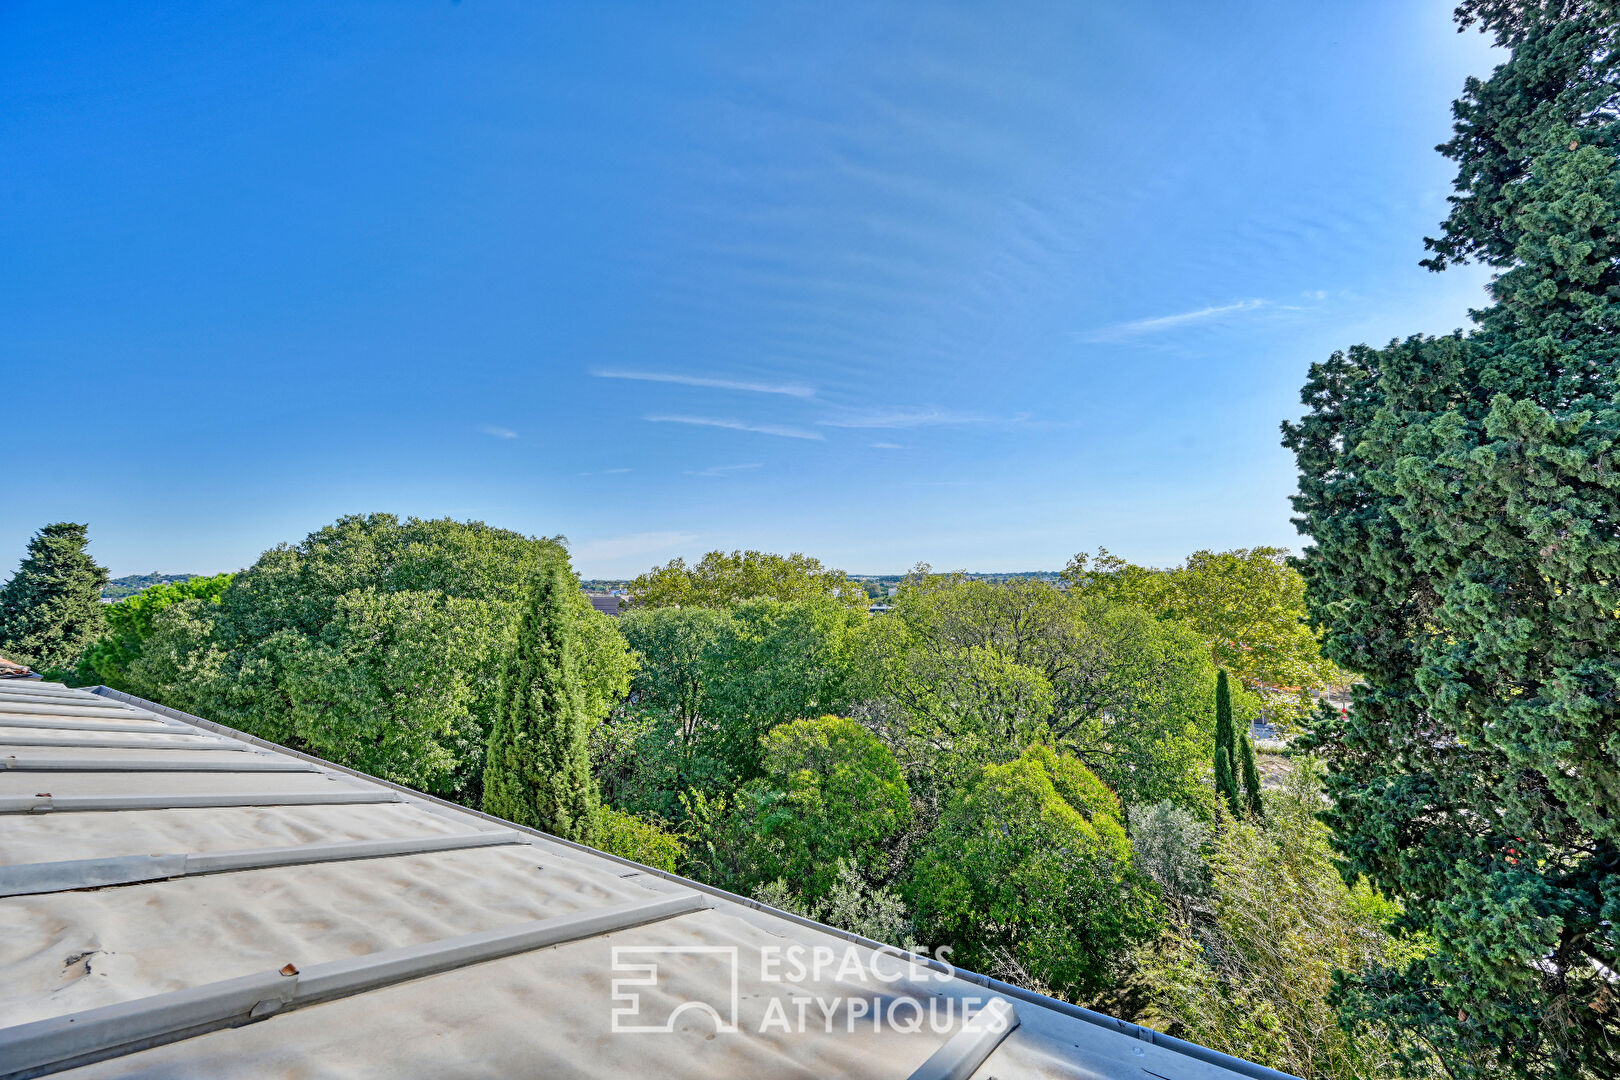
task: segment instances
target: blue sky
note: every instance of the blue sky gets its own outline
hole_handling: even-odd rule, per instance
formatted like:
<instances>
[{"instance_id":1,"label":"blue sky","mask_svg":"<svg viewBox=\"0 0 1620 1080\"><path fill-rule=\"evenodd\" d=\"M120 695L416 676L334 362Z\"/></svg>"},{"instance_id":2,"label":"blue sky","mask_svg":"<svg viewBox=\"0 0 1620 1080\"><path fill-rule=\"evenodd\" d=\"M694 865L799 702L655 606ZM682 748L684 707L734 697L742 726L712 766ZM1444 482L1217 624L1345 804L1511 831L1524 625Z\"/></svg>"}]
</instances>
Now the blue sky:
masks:
<instances>
[{"instance_id":1,"label":"blue sky","mask_svg":"<svg viewBox=\"0 0 1620 1080\"><path fill-rule=\"evenodd\" d=\"M1362 2L652 5L499 3L53 4L12 1L0 11L0 375L6 387L0 575L46 521L89 521L96 555L116 573L224 571L351 511L473 518L535 534L565 534L585 575L630 575L673 556L744 547L807 552L851 571L1047 569L1096 546L1162 566L1197 548L1299 543L1289 520L1293 462L1277 441L1309 364L1341 346L1461 325L1487 279L1476 267L1432 275L1415 265L1444 212L1452 169L1434 152L1463 79L1497 61L1477 34L1456 34L1448 0Z\"/></svg>"}]
</instances>

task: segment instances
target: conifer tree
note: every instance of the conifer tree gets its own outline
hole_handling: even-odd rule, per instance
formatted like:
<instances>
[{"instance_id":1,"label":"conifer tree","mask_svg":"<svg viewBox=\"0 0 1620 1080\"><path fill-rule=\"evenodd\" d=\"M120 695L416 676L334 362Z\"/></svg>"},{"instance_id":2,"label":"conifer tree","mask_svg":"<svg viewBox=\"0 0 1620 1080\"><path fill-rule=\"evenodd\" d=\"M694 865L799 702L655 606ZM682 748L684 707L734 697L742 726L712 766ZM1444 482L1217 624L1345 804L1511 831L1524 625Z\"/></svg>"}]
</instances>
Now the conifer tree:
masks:
<instances>
[{"instance_id":1,"label":"conifer tree","mask_svg":"<svg viewBox=\"0 0 1620 1080\"><path fill-rule=\"evenodd\" d=\"M86 647L99 637L105 621L99 596L109 574L86 553L87 525L65 522L46 525L32 539L19 569L0 590L0 653L40 669L72 666Z\"/></svg>"},{"instance_id":2,"label":"conifer tree","mask_svg":"<svg viewBox=\"0 0 1620 1080\"><path fill-rule=\"evenodd\" d=\"M1261 784L1252 739L1248 733L1244 733L1239 740L1239 761L1246 808L1256 820L1264 820L1264 810L1261 794Z\"/></svg>"},{"instance_id":3,"label":"conifer tree","mask_svg":"<svg viewBox=\"0 0 1620 1080\"><path fill-rule=\"evenodd\" d=\"M580 673L573 598L579 587L562 558L549 558L538 573L531 601L521 620L514 645L501 674L501 697L491 732L484 781L484 811L571 840L590 844L595 838L600 802L590 767L588 748L589 719Z\"/></svg>"},{"instance_id":4,"label":"conifer tree","mask_svg":"<svg viewBox=\"0 0 1620 1080\"><path fill-rule=\"evenodd\" d=\"M1232 715L1229 684L1226 671L1222 668L1218 673L1216 688L1215 781L1218 795L1223 798L1234 816L1241 816L1241 803L1236 770L1238 752Z\"/></svg>"},{"instance_id":5,"label":"conifer tree","mask_svg":"<svg viewBox=\"0 0 1620 1080\"><path fill-rule=\"evenodd\" d=\"M1242 810L1238 795L1238 788L1230 752L1227 747L1217 747L1215 759L1215 780L1217 792L1229 812L1235 817L1241 816Z\"/></svg>"},{"instance_id":6,"label":"conifer tree","mask_svg":"<svg viewBox=\"0 0 1620 1080\"><path fill-rule=\"evenodd\" d=\"M1313 621L1325 631L1325 653L1363 678L1348 712L1324 709L1310 739L1328 766L1329 821L1346 864L1402 905L1398 928L1423 935L1422 944L1343 988L1344 1015L1406 1029L1410 1047L1451 1076L1610 1077L1620 1075L1620 788L1620 402L1620 29L1613 4L1584 0L1464 0L1458 17L1491 33L1510 56L1486 80L1470 79L1454 107L1455 137L1439 149L1458 164L1451 214L1430 246L1430 269L1473 259L1494 268L1490 306L1474 313L1476 330L1351 349L1314 366L1302 395L1308 413L1284 434L1299 463L1298 524L1314 541L1300 562Z\"/></svg>"}]
</instances>

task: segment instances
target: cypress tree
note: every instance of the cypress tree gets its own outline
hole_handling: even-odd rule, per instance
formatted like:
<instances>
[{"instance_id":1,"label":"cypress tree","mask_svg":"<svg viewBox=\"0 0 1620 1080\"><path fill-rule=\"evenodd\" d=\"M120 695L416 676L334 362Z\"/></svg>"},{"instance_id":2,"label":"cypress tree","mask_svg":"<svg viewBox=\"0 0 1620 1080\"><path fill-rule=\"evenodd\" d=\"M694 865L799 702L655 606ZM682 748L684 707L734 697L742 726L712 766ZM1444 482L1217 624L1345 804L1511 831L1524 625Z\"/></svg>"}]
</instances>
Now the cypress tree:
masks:
<instances>
[{"instance_id":1,"label":"cypress tree","mask_svg":"<svg viewBox=\"0 0 1620 1080\"><path fill-rule=\"evenodd\" d=\"M1244 733L1239 740L1239 755L1242 781L1246 806L1249 813L1257 820L1264 820L1264 810L1261 795L1261 784L1252 739L1248 733Z\"/></svg>"},{"instance_id":2,"label":"cypress tree","mask_svg":"<svg viewBox=\"0 0 1620 1080\"><path fill-rule=\"evenodd\" d=\"M1325 653L1363 677L1347 715L1324 708L1309 739L1327 765L1328 820L1347 867L1401 903L1400 930L1424 934L1424 948L1343 984L1340 1000L1346 1021L1370 1020L1408 1032L1407 1045L1453 1077L1612 1077L1620 1074L1620 833L1620 564L1620 262L1620 24L1613 4L1577 0L1465 0L1457 12L1512 52L1487 80L1470 79L1453 109L1455 137L1439 149L1458 164L1451 212L1431 247L1430 269L1473 259L1494 268L1490 306L1474 313L1475 330L1349 350L1313 367L1302 395L1307 415L1284 434L1299 463L1298 525L1313 539L1300 561L1312 620L1325 631Z\"/></svg>"},{"instance_id":3,"label":"cypress tree","mask_svg":"<svg viewBox=\"0 0 1620 1080\"><path fill-rule=\"evenodd\" d=\"M484 777L484 811L576 842L594 841L600 805L588 755L589 720L580 674L573 599L579 587L561 558L548 558L542 567L501 676L500 698L490 737Z\"/></svg>"},{"instance_id":4,"label":"cypress tree","mask_svg":"<svg viewBox=\"0 0 1620 1080\"><path fill-rule=\"evenodd\" d=\"M87 525L65 522L46 525L32 538L19 569L0 590L0 653L40 669L70 667L104 629L104 615L100 599L101 588L108 582L108 573L86 553Z\"/></svg>"},{"instance_id":5,"label":"cypress tree","mask_svg":"<svg viewBox=\"0 0 1620 1080\"><path fill-rule=\"evenodd\" d=\"M1222 668L1218 673L1216 688L1215 781L1218 795L1225 799L1234 816L1241 816L1241 804L1235 768L1237 757L1237 748L1231 706L1228 676Z\"/></svg>"},{"instance_id":6,"label":"cypress tree","mask_svg":"<svg viewBox=\"0 0 1620 1080\"><path fill-rule=\"evenodd\" d=\"M1229 750L1225 746L1217 748L1215 759L1215 779L1217 792L1223 800L1229 812L1235 817L1241 816L1242 811L1237 792L1237 782L1235 778L1232 760Z\"/></svg>"}]
</instances>

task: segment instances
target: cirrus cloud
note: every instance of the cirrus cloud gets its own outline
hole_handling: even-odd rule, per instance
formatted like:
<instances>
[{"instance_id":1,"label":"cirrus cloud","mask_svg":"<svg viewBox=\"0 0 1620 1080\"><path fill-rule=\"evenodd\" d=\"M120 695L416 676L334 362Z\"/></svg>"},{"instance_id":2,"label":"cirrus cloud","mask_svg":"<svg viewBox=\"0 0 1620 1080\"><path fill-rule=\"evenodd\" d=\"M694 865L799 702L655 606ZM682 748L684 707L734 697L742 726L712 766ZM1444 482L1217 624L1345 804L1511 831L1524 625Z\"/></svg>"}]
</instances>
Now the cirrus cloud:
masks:
<instances>
[{"instance_id":1,"label":"cirrus cloud","mask_svg":"<svg viewBox=\"0 0 1620 1080\"><path fill-rule=\"evenodd\" d=\"M663 383L742 392L781 395L803 398L813 397L816 392L814 387L793 383L775 383L661 372L646 372L597 369L590 372L593 377Z\"/></svg>"},{"instance_id":2,"label":"cirrus cloud","mask_svg":"<svg viewBox=\"0 0 1620 1080\"><path fill-rule=\"evenodd\" d=\"M649 415L644 417L647 422L679 424L710 427L789 438L820 441L825 437L819 433L796 427L731 419L680 415Z\"/></svg>"}]
</instances>

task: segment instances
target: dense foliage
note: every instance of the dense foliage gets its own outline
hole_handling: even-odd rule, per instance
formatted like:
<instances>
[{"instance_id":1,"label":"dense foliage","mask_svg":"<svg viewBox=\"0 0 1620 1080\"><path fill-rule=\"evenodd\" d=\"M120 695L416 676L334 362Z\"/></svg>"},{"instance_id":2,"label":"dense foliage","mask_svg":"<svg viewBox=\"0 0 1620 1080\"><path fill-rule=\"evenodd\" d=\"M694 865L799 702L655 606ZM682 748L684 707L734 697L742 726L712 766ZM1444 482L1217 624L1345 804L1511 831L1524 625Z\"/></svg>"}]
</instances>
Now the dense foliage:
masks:
<instances>
[{"instance_id":1,"label":"dense foliage","mask_svg":"<svg viewBox=\"0 0 1620 1080\"><path fill-rule=\"evenodd\" d=\"M641 659L628 700L597 736L599 766L610 800L627 809L669 817L679 816L681 794L694 790L710 795L729 792L760 775L761 738L778 724L843 709L847 704L854 643L867 617L823 598L796 602L757 600L741 602L726 610L691 607L631 610L617 622L625 640Z\"/></svg>"},{"instance_id":2,"label":"dense foliage","mask_svg":"<svg viewBox=\"0 0 1620 1080\"><path fill-rule=\"evenodd\" d=\"M873 622L862 641L861 695L880 706L908 770L959 783L983 764L1008 762L1030 745L1049 742L1077 756L1131 803L1171 798L1196 803L1204 798L1201 780L1211 755L1208 715L1216 671L1196 637L1179 622L1158 619L1142 609L1062 590L1050 582L1025 580L998 584L919 572L901 590L890 613Z\"/></svg>"},{"instance_id":3,"label":"dense foliage","mask_svg":"<svg viewBox=\"0 0 1620 1080\"><path fill-rule=\"evenodd\" d=\"M602 805L596 822L597 842L601 849L645 865L669 872L678 871L686 853L686 846L681 837L643 818Z\"/></svg>"},{"instance_id":4,"label":"dense foliage","mask_svg":"<svg viewBox=\"0 0 1620 1080\"><path fill-rule=\"evenodd\" d=\"M566 557L560 544L482 525L373 515L342 518L298 543L272 549L232 580L217 602L180 601L159 612L129 675L137 687L166 703L401 783L477 801L502 664L535 575L546 560ZM569 597L577 623L586 714L595 722L623 697L633 663L622 639L576 588Z\"/></svg>"},{"instance_id":5,"label":"dense foliage","mask_svg":"<svg viewBox=\"0 0 1620 1080\"><path fill-rule=\"evenodd\" d=\"M1123 564L1080 582L1017 574L998 580L914 571L879 615L849 601L842 574L805 559L745 553L652 572L670 590L612 620L591 609L560 543L466 523L347 517L293 545L271 549L242 574L155 587L112 608L110 630L80 657L81 673L380 775L445 795L658 868L684 873L885 942L949 950L955 962L1070 998L1128 1012L1145 1005L1189 1033L1203 1020L1172 1008L1181 989L1238 977L1220 953L1185 953L1187 941L1209 942L1216 923L1192 910L1184 895L1217 896L1231 831L1277 846L1258 814L1259 782L1244 728L1255 702L1234 679L1220 709L1228 788L1240 796L1238 825L1214 789L1218 636L1142 589L1165 576ZM1289 1038L1256 1045L1283 1061L1305 1051L1331 1061L1344 1037L1309 1027L1328 1012L1319 978L1294 995L1257 991L1248 1010L1273 1009ZM1327 971L1347 953L1306 933L1292 946L1312 972ZM1193 560L1213 573L1252 574L1250 555Z\"/></svg>"},{"instance_id":6,"label":"dense foliage","mask_svg":"<svg viewBox=\"0 0 1620 1080\"><path fill-rule=\"evenodd\" d=\"M916 863L905 890L915 907L920 937L927 943L952 946L953 962L1043 985L1065 995L1093 994L1109 985L1113 959L1124 947L1153 933L1160 908L1148 879L1136 871L1118 798L1085 766L1046 747L1033 747L1011 763L986 766L973 785L954 794Z\"/></svg>"},{"instance_id":7,"label":"dense foliage","mask_svg":"<svg viewBox=\"0 0 1620 1080\"><path fill-rule=\"evenodd\" d=\"M145 643L154 633L158 613L180 601L195 600L216 604L235 575L227 573L208 577L182 576L173 582L153 584L115 603L105 605L106 633L87 648L78 661L74 680L81 685L99 684L138 694L147 687L138 684L131 678L130 669L141 657Z\"/></svg>"},{"instance_id":8,"label":"dense foliage","mask_svg":"<svg viewBox=\"0 0 1620 1080\"><path fill-rule=\"evenodd\" d=\"M1382 1028L1345 1030L1328 1002L1337 971L1362 972L1395 959L1401 947L1385 930L1397 910L1362 881L1347 887L1335 866L1328 831L1314 815L1321 798L1313 770L1301 767L1292 774L1289 787L1269 800L1269 822L1229 821L1213 832L1166 804L1132 814L1132 831L1141 866L1157 880L1173 912L1169 927L1152 945L1132 955L1132 981L1148 998L1148 1017L1181 1037L1314 1080L1380 1080L1399 1074L1394 1033Z\"/></svg>"},{"instance_id":9,"label":"dense foliage","mask_svg":"<svg viewBox=\"0 0 1620 1080\"><path fill-rule=\"evenodd\" d=\"M40 670L71 667L104 626L100 592L108 579L107 571L87 555L87 525L63 522L47 525L34 535L18 570L0 589L0 655Z\"/></svg>"},{"instance_id":10,"label":"dense foliage","mask_svg":"<svg viewBox=\"0 0 1620 1080\"><path fill-rule=\"evenodd\" d=\"M865 588L851 581L844 572L824 567L818 559L797 553L786 556L750 550L733 552L711 551L691 567L679 557L636 578L628 586L633 605L647 608L689 606L721 608L743 601L767 598L787 602L830 599L864 612L869 602Z\"/></svg>"},{"instance_id":11,"label":"dense foliage","mask_svg":"<svg viewBox=\"0 0 1620 1080\"><path fill-rule=\"evenodd\" d=\"M1476 258L1499 270L1473 332L1351 349L1313 367L1303 395L1308 415L1284 431L1300 465L1300 527L1315 540L1300 562L1329 656L1366 676L1347 716L1325 715L1314 737L1329 766L1330 821L1349 866L1401 901L1405 931L1424 934L1433 948L1369 970L1342 993L1347 1016L1400 1025L1454 1075L1613 1076L1620 1072L1620 939L1620 551L1620 476L1613 464L1620 433L1620 153L1620 24L1609 4L1486 1L1458 9L1512 50L1488 80L1470 80L1455 107L1455 137L1440 149L1458 164L1455 197L1429 266Z\"/></svg>"},{"instance_id":12,"label":"dense foliage","mask_svg":"<svg viewBox=\"0 0 1620 1080\"><path fill-rule=\"evenodd\" d=\"M1160 570L1133 565L1103 549L1095 556L1079 553L1070 562L1063 575L1072 590L1141 608L1183 625L1205 643L1214 664L1239 679L1233 702L1241 719L1251 718L1263 706L1272 722L1290 725L1312 711L1311 692L1347 682L1347 675L1322 654L1317 634L1308 626L1304 578L1288 564L1286 548L1257 547L1223 552L1197 551L1176 567Z\"/></svg>"},{"instance_id":13,"label":"dense foliage","mask_svg":"<svg viewBox=\"0 0 1620 1080\"><path fill-rule=\"evenodd\" d=\"M783 724L769 733L763 743L764 776L742 795L742 812L748 816L755 852L751 860L760 884L776 880L791 881L798 895L811 902L824 900L840 879L839 860L844 860L880 879L886 875L888 846L910 825L912 810L908 787L898 763L883 743L852 720L829 716Z\"/></svg>"}]
</instances>

